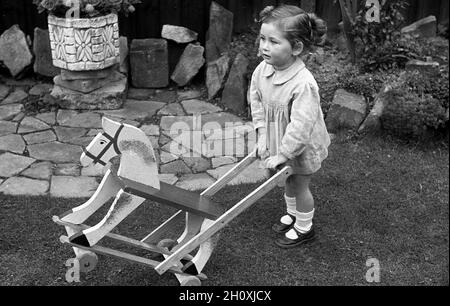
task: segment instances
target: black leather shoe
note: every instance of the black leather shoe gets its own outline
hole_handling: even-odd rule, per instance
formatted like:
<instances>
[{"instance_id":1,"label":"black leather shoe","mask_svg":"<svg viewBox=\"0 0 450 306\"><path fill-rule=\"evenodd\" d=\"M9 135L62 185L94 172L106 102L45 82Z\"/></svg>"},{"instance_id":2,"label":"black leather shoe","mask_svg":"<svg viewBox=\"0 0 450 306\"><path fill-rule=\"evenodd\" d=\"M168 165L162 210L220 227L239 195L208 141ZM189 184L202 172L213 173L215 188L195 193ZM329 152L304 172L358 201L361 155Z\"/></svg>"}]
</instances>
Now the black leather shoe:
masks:
<instances>
[{"instance_id":1,"label":"black leather shoe","mask_svg":"<svg viewBox=\"0 0 450 306\"><path fill-rule=\"evenodd\" d=\"M296 219L296 217L291 215L289 215L293 220L294 221L290 224L289 225L285 224L280 221L272 226L272 230L277 233L280 234L284 233L288 231L294 226Z\"/></svg>"},{"instance_id":2,"label":"black leather shoe","mask_svg":"<svg viewBox=\"0 0 450 306\"><path fill-rule=\"evenodd\" d=\"M281 238L277 239L275 242L279 247L284 248L286 249L295 247L307 242L311 241L315 238L315 234L314 227L312 227L308 232L303 234L299 232L294 228L292 228L296 231L298 238L296 239L290 239L285 236L285 235Z\"/></svg>"}]
</instances>

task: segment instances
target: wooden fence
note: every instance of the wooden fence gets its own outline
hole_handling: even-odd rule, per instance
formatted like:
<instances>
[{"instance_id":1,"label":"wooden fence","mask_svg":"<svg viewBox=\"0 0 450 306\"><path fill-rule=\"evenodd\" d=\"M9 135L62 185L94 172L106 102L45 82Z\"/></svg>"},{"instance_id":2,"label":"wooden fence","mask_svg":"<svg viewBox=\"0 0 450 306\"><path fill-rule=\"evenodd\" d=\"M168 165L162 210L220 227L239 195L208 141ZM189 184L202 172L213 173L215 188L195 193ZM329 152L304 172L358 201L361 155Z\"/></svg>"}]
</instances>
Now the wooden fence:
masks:
<instances>
[{"instance_id":1,"label":"wooden fence","mask_svg":"<svg viewBox=\"0 0 450 306\"><path fill-rule=\"evenodd\" d=\"M199 42L204 43L205 36L209 23L208 19L209 7L212 0L140 0L143 2L136 6L136 11L127 18L119 17L121 35L131 38L156 38L160 37L162 26L166 24L185 26L199 33ZM215 1L234 13L234 31L238 33L248 31L259 11L267 5L276 5L282 3L294 4L313 8L315 13L327 21L330 31L335 31L341 19L340 10L337 0L219 0ZM47 28L46 13L38 14L35 5L32 4L32 0L0 0L0 34L14 24L18 24L23 31L32 38L34 27ZM449 21L448 0L409 0L409 6L405 14L409 23L429 15L435 15L439 22Z\"/></svg>"}]
</instances>

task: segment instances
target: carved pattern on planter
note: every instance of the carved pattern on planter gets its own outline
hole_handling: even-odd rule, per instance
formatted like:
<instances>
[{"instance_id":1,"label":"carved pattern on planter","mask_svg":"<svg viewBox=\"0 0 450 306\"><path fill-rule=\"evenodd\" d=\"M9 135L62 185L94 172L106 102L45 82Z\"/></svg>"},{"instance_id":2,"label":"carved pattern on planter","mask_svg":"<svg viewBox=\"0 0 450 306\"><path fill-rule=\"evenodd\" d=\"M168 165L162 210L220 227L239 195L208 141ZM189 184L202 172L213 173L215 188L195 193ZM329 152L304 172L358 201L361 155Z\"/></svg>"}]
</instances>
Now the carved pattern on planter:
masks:
<instances>
[{"instance_id":1,"label":"carved pattern on planter","mask_svg":"<svg viewBox=\"0 0 450 306\"><path fill-rule=\"evenodd\" d=\"M68 19L49 16L48 21L50 40L52 52L53 65L57 67L73 71L94 70L104 69L117 63L120 61L119 42L119 31L117 14L110 14L110 15L89 19Z\"/></svg>"}]
</instances>

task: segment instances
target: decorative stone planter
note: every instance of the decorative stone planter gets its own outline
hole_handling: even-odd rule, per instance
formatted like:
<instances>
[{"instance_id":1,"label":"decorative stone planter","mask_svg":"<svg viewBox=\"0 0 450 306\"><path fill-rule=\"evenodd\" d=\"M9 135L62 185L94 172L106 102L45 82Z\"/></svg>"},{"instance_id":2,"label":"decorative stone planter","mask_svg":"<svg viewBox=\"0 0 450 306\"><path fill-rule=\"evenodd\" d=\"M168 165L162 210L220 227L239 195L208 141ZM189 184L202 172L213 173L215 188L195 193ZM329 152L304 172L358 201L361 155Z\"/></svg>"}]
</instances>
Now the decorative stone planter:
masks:
<instances>
[{"instance_id":1,"label":"decorative stone planter","mask_svg":"<svg viewBox=\"0 0 450 306\"><path fill-rule=\"evenodd\" d=\"M118 16L115 14L108 15L95 18L61 18L50 15L48 17L48 25L53 65L60 68L72 71L99 70L104 69L120 62Z\"/></svg>"}]
</instances>

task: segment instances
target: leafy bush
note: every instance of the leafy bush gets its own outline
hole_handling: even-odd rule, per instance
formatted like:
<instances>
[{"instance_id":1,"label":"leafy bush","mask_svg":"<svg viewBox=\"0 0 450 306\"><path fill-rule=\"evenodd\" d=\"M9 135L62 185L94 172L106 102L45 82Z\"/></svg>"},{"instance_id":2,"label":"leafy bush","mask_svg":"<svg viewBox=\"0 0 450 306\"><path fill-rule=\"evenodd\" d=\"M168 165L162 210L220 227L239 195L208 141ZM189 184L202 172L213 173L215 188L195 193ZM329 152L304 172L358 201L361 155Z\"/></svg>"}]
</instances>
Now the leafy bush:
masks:
<instances>
[{"instance_id":1,"label":"leafy bush","mask_svg":"<svg viewBox=\"0 0 450 306\"><path fill-rule=\"evenodd\" d=\"M358 51L361 66L367 71L382 70L386 70L398 67L402 68L408 60L410 55L410 50L402 43L402 39L400 31L405 19L402 13L408 3L403 0L390 0L380 7L380 22L369 22L366 17L366 14L369 9L363 4L354 21L352 34L360 41L361 45Z\"/></svg>"},{"instance_id":2,"label":"leafy bush","mask_svg":"<svg viewBox=\"0 0 450 306\"><path fill-rule=\"evenodd\" d=\"M399 136L407 136L420 137L426 135L429 131L438 132L445 127L447 121L444 108L438 100L429 95L419 96L415 93L405 88L406 89L393 89L385 93L384 96L386 103L381 119L384 128L388 131Z\"/></svg>"},{"instance_id":3,"label":"leafy bush","mask_svg":"<svg viewBox=\"0 0 450 306\"><path fill-rule=\"evenodd\" d=\"M134 12L135 10L134 4L140 3L140 0L33 0L33 3L37 6L39 14L46 11L50 14L60 17L64 17L67 11L76 5L79 6L80 14L80 18L90 18L109 14L122 12L126 16L130 13Z\"/></svg>"},{"instance_id":4,"label":"leafy bush","mask_svg":"<svg viewBox=\"0 0 450 306\"><path fill-rule=\"evenodd\" d=\"M350 92L357 94L362 95L366 98L366 101L372 101L381 89L384 82L385 77L378 74L361 73L356 67L352 66L343 72L338 78L338 87Z\"/></svg>"},{"instance_id":5,"label":"leafy bush","mask_svg":"<svg viewBox=\"0 0 450 306\"><path fill-rule=\"evenodd\" d=\"M446 69L437 75L424 74L417 71L414 71L408 74L406 78L406 85L414 92L419 96L431 95L435 99L436 99L440 102L441 106L447 109L449 108L449 75L448 66L446 66Z\"/></svg>"}]
</instances>

